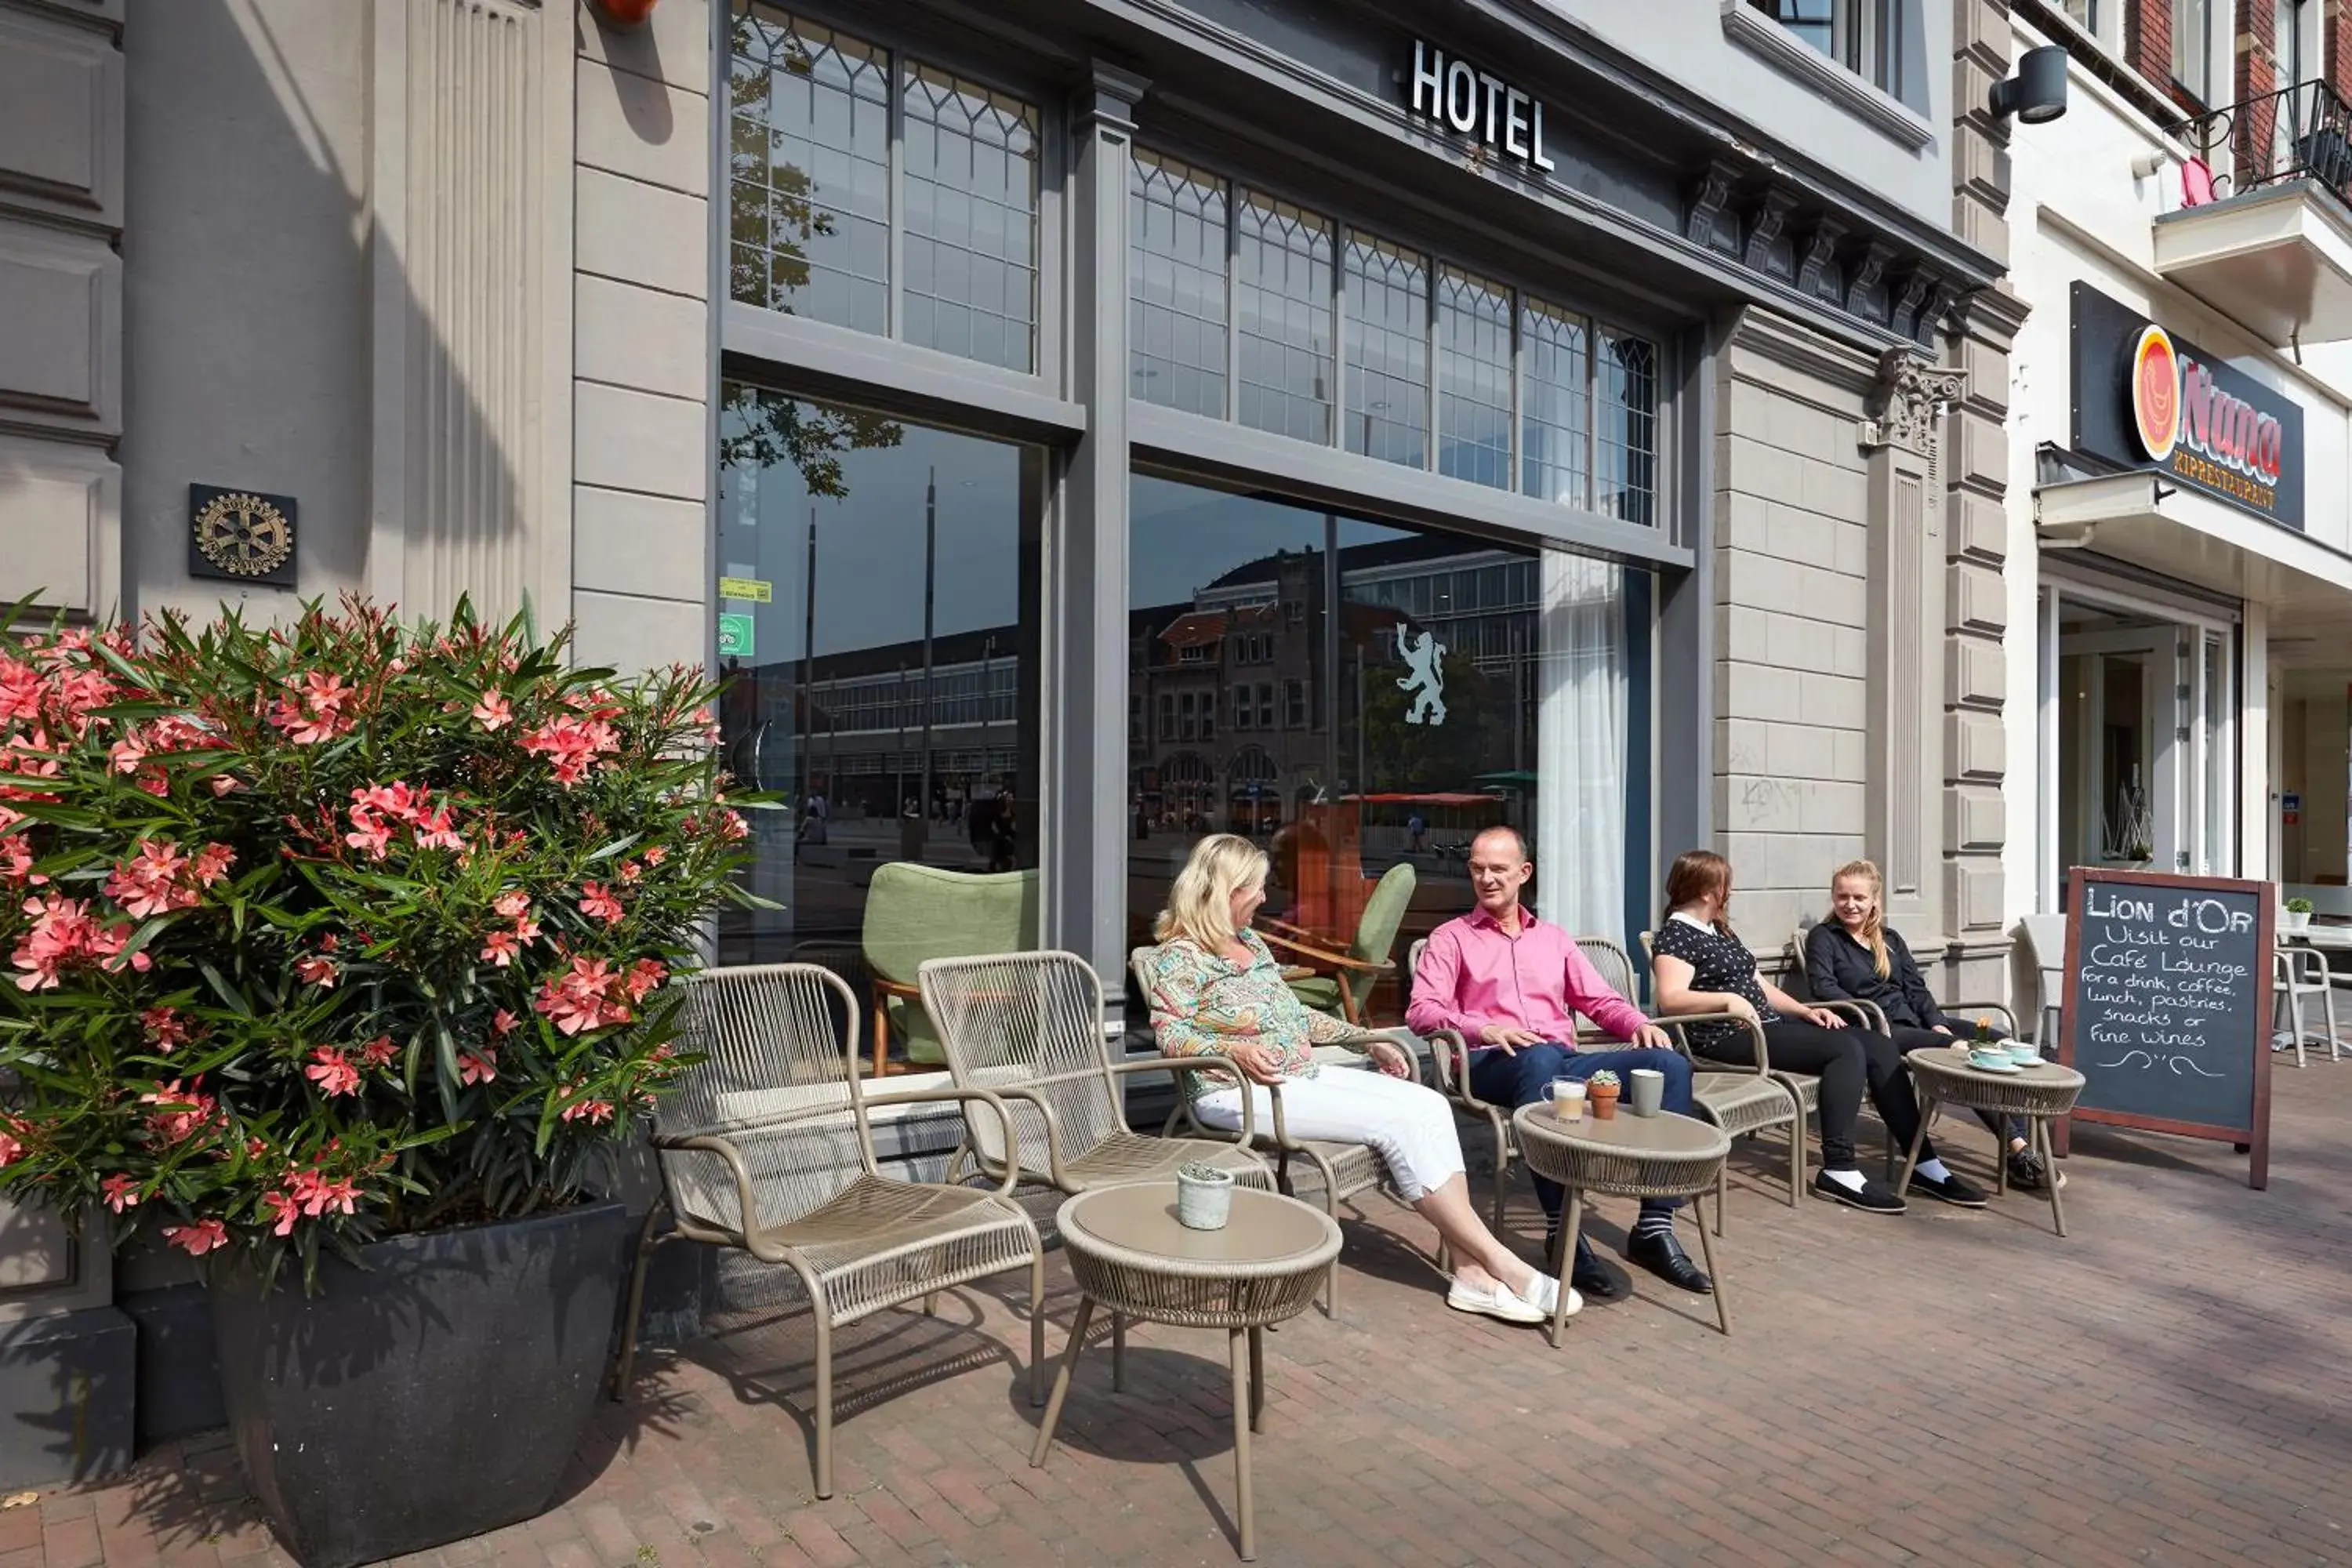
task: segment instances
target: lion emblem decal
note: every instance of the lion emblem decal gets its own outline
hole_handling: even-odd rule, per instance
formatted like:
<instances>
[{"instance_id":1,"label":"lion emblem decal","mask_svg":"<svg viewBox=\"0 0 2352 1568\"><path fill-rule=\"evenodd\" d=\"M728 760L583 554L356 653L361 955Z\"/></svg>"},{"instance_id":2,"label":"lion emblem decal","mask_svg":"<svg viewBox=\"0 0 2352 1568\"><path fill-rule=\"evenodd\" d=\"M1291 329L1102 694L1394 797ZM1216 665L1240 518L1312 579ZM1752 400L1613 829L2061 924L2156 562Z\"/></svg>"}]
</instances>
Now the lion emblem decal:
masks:
<instances>
[{"instance_id":1,"label":"lion emblem decal","mask_svg":"<svg viewBox=\"0 0 2352 1568\"><path fill-rule=\"evenodd\" d=\"M1408 625L1400 622L1396 627L1396 647L1411 672L1396 680L1399 689L1412 695L1412 700L1404 716L1406 723L1439 726L1444 722L1447 711L1443 698L1444 679L1442 662L1446 647L1430 632L1420 633L1417 641Z\"/></svg>"}]
</instances>

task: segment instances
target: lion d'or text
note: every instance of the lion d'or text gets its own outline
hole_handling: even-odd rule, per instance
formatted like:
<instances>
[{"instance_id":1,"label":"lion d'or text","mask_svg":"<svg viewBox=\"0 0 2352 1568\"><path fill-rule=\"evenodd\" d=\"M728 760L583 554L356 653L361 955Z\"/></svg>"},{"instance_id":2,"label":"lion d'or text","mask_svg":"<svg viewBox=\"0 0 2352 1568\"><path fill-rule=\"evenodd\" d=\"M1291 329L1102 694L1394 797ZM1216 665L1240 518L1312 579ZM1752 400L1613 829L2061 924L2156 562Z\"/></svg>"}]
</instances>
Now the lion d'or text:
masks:
<instances>
[{"instance_id":1,"label":"lion d'or text","mask_svg":"<svg viewBox=\"0 0 2352 1568\"><path fill-rule=\"evenodd\" d=\"M1557 168L1545 151L1545 106L1527 92L1417 39L1409 80L1412 112L1458 132L1477 137L1483 143L1539 171L1549 173Z\"/></svg>"}]
</instances>

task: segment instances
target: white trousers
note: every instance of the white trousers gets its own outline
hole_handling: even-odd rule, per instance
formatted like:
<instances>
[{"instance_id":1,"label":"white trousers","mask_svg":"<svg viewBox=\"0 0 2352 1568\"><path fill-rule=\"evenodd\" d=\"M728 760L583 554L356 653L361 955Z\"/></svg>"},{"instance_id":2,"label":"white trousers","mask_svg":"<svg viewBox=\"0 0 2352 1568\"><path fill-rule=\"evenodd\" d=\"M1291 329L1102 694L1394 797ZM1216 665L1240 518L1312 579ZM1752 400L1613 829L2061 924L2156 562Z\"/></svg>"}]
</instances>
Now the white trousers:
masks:
<instances>
[{"instance_id":1,"label":"white trousers","mask_svg":"<svg viewBox=\"0 0 2352 1568\"><path fill-rule=\"evenodd\" d=\"M1368 1142L1380 1154L1405 1200L1414 1203L1465 1169L1453 1112L1443 1096L1425 1086L1370 1070L1327 1066L1314 1078L1287 1080L1281 1087L1286 1131L1296 1140ZM1231 1131L1241 1127L1239 1089L1229 1086L1209 1090L1194 1102L1195 1114L1208 1126ZM1252 1083L1253 1112L1259 1133L1270 1135L1273 1126L1271 1101L1266 1087Z\"/></svg>"}]
</instances>

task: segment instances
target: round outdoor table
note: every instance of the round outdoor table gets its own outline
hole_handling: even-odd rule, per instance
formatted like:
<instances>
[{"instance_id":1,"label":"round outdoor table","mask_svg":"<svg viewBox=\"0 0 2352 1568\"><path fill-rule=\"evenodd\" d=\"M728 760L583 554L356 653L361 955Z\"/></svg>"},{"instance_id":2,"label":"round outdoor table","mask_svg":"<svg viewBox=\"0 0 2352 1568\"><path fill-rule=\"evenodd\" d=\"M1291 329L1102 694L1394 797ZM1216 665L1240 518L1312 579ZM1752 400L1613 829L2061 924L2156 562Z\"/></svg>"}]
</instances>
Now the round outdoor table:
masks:
<instances>
[{"instance_id":1,"label":"round outdoor table","mask_svg":"<svg viewBox=\"0 0 2352 1568\"><path fill-rule=\"evenodd\" d=\"M1721 1182L1731 1139L1708 1122L1668 1112L1640 1118L1621 1103L1614 1117L1562 1121L1541 1101L1518 1107L1512 1117L1517 1144L1531 1173L1559 1182L1567 1191L1567 1205L1555 1259L1559 1290L1549 1330L1551 1345L1559 1345L1572 1269L1573 1242L1579 1231L1585 1192L1638 1198L1688 1198L1702 1194ZM1712 1241L1701 1214L1697 1227L1722 1333L1730 1332L1725 1287L1712 1251Z\"/></svg>"},{"instance_id":2,"label":"round outdoor table","mask_svg":"<svg viewBox=\"0 0 2352 1568\"><path fill-rule=\"evenodd\" d=\"M1226 1329L1232 1371L1240 1557L1255 1558L1250 1434L1260 1426L1263 1408L1262 1329L1297 1316L1310 1305L1342 1240L1337 1223L1318 1209L1284 1195L1235 1186L1227 1226L1214 1232L1191 1229L1178 1221L1176 1183L1152 1182L1096 1188L1066 1201L1055 1222L1083 1297L1032 1456L1033 1468L1045 1462L1092 1315L1098 1305L1115 1314L1181 1327Z\"/></svg>"},{"instance_id":3,"label":"round outdoor table","mask_svg":"<svg viewBox=\"0 0 2352 1568\"><path fill-rule=\"evenodd\" d=\"M2045 1059L2011 1075L1975 1068L1969 1061L1965 1046L1915 1050L1906 1057L1921 1100L1920 1127L1908 1150L1897 1192L1907 1192L1931 1114L1939 1103L2027 1120L2030 1148L2042 1158L2054 1229L2061 1237L2066 1235L2058 1173L2048 1127L2052 1120L2070 1113L2085 1081L2081 1072ZM1996 1158L1996 1193L2005 1195L2007 1161Z\"/></svg>"}]
</instances>

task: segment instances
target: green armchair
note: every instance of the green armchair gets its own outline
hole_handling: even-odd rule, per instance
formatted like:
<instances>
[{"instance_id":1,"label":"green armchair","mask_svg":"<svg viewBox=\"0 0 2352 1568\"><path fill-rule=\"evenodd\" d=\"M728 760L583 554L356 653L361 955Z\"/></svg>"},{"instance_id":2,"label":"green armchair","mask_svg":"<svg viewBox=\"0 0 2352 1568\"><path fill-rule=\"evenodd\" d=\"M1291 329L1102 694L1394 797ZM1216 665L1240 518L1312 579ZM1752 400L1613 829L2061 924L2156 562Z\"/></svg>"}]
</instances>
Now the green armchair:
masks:
<instances>
[{"instance_id":1,"label":"green armchair","mask_svg":"<svg viewBox=\"0 0 2352 1568\"><path fill-rule=\"evenodd\" d=\"M863 953L872 976L873 1071L877 1078L884 1073L888 1037L895 1032L911 1066L944 1067L948 1060L937 1028L923 1006L918 989L919 968L925 961L1031 951L1038 947L1038 873L1034 870L995 873L960 873L908 860L880 864L871 879L862 932Z\"/></svg>"},{"instance_id":2,"label":"green armchair","mask_svg":"<svg viewBox=\"0 0 2352 1568\"><path fill-rule=\"evenodd\" d=\"M1400 862L1381 876L1366 902L1353 940L1345 953L1332 952L1309 940L1311 934L1273 922L1259 921L1260 935L1278 959L1316 973L1289 981L1293 993L1305 1005L1340 1016L1352 1025L1363 1026L1378 982L1393 972L1392 947L1418 882L1412 866Z\"/></svg>"}]
</instances>

